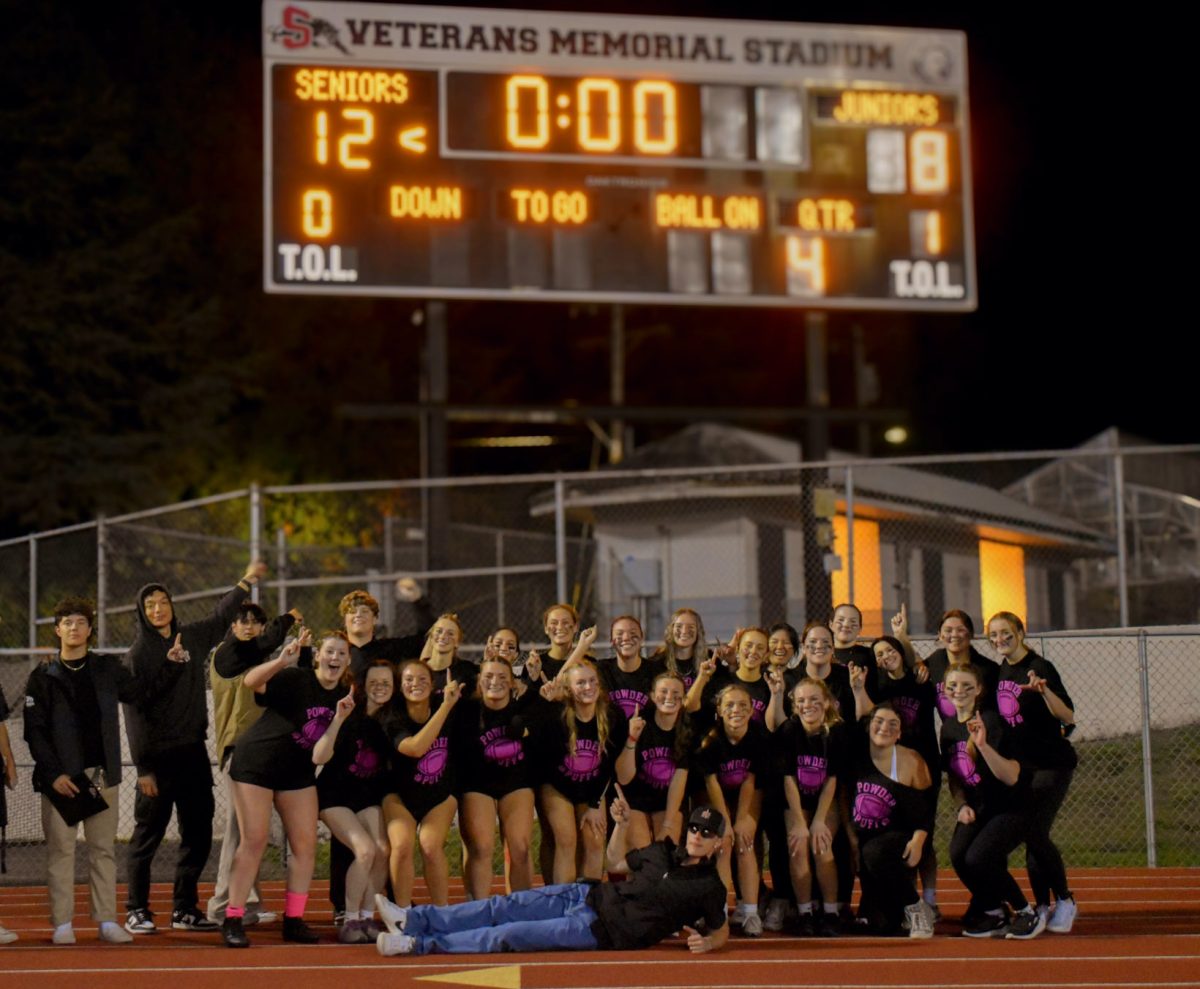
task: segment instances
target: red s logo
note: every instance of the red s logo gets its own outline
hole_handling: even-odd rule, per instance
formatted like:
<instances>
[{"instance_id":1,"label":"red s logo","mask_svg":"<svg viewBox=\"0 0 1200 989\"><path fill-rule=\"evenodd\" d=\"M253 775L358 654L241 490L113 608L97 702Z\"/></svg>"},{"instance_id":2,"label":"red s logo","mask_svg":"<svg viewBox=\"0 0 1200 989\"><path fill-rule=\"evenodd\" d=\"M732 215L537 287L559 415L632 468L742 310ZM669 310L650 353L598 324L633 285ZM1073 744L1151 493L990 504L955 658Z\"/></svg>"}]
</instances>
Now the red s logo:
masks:
<instances>
[{"instance_id":1,"label":"red s logo","mask_svg":"<svg viewBox=\"0 0 1200 989\"><path fill-rule=\"evenodd\" d=\"M307 11L289 5L283 12L283 35L282 42L285 47L291 49L303 48L309 45L312 40L311 18Z\"/></svg>"}]
</instances>

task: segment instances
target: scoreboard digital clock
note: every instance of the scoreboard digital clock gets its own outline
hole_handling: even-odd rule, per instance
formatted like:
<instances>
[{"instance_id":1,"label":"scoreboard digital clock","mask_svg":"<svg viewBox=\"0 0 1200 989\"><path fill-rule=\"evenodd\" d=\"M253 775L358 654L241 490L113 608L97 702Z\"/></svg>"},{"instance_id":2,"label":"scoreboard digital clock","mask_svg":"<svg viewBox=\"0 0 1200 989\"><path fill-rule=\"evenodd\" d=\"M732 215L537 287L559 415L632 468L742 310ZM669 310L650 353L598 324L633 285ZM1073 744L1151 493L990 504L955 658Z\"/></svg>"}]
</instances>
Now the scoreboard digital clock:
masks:
<instances>
[{"instance_id":1,"label":"scoreboard digital clock","mask_svg":"<svg viewBox=\"0 0 1200 989\"><path fill-rule=\"evenodd\" d=\"M269 0L264 5L264 278L267 291L433 297L963 311L976 307L964 37L955 32L803 24Z\"/></svg>"}]
</instances>

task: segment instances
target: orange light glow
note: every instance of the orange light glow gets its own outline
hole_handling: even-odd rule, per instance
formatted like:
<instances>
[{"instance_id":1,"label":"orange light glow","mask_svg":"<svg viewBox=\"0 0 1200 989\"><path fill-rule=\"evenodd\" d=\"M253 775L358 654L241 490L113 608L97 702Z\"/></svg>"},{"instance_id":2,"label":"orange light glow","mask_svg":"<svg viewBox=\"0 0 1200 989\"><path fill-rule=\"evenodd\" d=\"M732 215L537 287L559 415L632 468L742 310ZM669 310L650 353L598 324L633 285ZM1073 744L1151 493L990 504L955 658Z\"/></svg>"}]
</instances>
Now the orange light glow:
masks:
<instances>
[{"instance_id":1,"label":"orange light glow","mask_svg":"<svg viewBox=\"0 0 1200 989\"><path fill-rule=\"evenodd\" d=\"M328 163L328 115L326 111L319 111L315 116L315 128L316 132L315 149L315 156L317 163L324 165Z\"/></svg>"},{"instance_id":2,"label":"orange light glow","mask_svg":"<svg viewBox=\"0 0 1200 989\"><path fill-rule=\"evenodd\" d=\"M583 78L577 85L577 129L579 145L584 150L592 152L612 152L619 147L621 140L620 99L619 87L615 80L607 78ZM596 97L603 98L603 109L601 114L593 115L593 102ZM603 118L603 129L597 134L597 120Z\"/></svg>"},{"instance_id":3,"label":"orange light glow","mask_svg":"<svg viewBox=\"0 0 1200 989\"><path fill-rule=\"evenodd\" d=\"M803 230L815 232L851 232L856 229L855 212L855 204L850 200L821 197L801 199L797 206L796 223Z\"/></svg>"},{"instance_id":4,"label":"orange light glow","mask_svg":"<svg viewBox=\"0 0 1200 989\"><path fill-rule=\"evenodd\" d=\"M833 602L853 602L863 613L863 636L882 635L883 625L882 577L880 546L880 528L877 522L855 517L853 526L854 540L854 587L849 586L849 529L846 516L838 515L833 518L835 549L844 558L843 568L831 574Z\"/></svg>"},{"instance_id":5,"label":"orange light glow","mask_svg":"<svg viewBox=\"0 0 1200 989\"><path fill-rule=\"evenodd\" d=\"M1023 547L980 539L979 548L981 604L985 620L998 611L1005 610L1021 615L1027 615L1027 601L1024 552Z\"/></svg>"},{"instance_id":6,"label":"orange light glow","mask_svg":"<svg viewBox=\"0 0 1200 989\"><path fill-rule=\"evenodd\" d=\"M332 233L333 221L332 196L327 190L311 189L302 193L302 228L307 237L317 239L326 238Z\"/></svg>"},{"instance_id":7,"label":"orange light glow","mask_svg":"<svg viewBox=\"0 0 1200 989\"><path fill-rule=\"evenodd\" d=\"M940 212L935 210L927 213L925 221L925 244L927 253L931 255L941 254L943 246L941 216Z\"/></svg>"},{"instance_id":8,"label":"orange light glow","mask_svg":"<svg viewBox=\"0 0 1200 989\"><path fill-rule=\"evenodd\" d=\"M339 161L344 168L352 170L365 170L371 167L370 159L355 156L353 149L370 143L374 136L374 114L369 110L354 108L342 109L342 117L348 121L355 122L360 126L357 133L352 132L344 135L338 140L338 153Z\"/></svg>"},{"instance_id":9,"label":"orange light glow","mask_svg":"<svg viewBox=\"0 0 1200 989\"><path fill-rule=\"evenodd\" d=\"M761 202L757 197L740 195L727 197L686 193L656 193L654 198L655 222L659 228L690 229L708 229L755 230L761 228L762 218Z\"/></svg>"},{"instance_id":10,"label":"orange light glow","mask_svg":"<svg viewBox=\"0 0 1200 989\"><path fill-rule=\"evenodd\" d=\"M304 101L401 104L409 99L408 77L403 73L374 70L356 70L301 68L295 74L295 96Z\"/></svg>"},{"instance_id":11,"label":"orange light glow","mask_svg":"<svg viewBox=\"0 0 1200 989\"><path fill-rule=\"evenodd\" d=\"M563 190L551 191L540 189L511 189L510 196L513 206L513 216L517 222L541 224L552 222L562 224L581 224L587 221L589 212L588 196L583 192Z\"/></svg>"},{"instance_id":12,"label":"orange light glow","mask_svg":"<svg viewBox=\"0 0 1200 989\"><path fill-rule=\"evenodd\" d=\"M641 153L664 155L674 152L678 145L677 94L675 87L668 82L656 80L645 80L636 84L633 91L634 115L634 144ZM661 102L662 126L661 133L654 135L650 133L649 110L650 102L655 99Z\"/></svg>"},{"instance_id":13,"label":"orange light glow","mask_svg":"<svg viewBox=\"0 0 1200 989\"><path fill-rule=\"evenodd\" d=\"M832 111L832 118L840 123L884 125L913 125L930 126L939 122L939 105L937 96L930 94L879 92L849 90L841 93L840 102Z\"/></svg>"},{"instance_id":14,"label":"orange light glow","mask_svg":"<svg viewBox=\"0 0 1200 989\"><path fill-rule=\"evenodd\" d=\"M508 142L512 147L524 149L541 149L549 143L550 135L549 88L547 81L543 76L513 75L506 81L506 134ZM522 110L522 93L532 94L534 101L533 128L529 129L523 123L525 115Z\"/></svg>"},{"instance_id":15,"label":"orange light glow","mask_svg":"<svg viewBox=\"0 0 1200 989\"><path fill-rule=\"evenodd\" d=\"M790 236L786 238L786 262L788 271L789 293L796 295L825 295L827 282L825 244L823 238L814 238Z\"/></svg>"},{"instance_id":16,"label":"orange light glow","mask_svg":"<svg viewBox=\"0 0 1200 989\"><path fill-rule=\"evenodd\" d=\"M463 216L463 191L461 187L447 186L406 186L392 185L389 190L390 212L393 218L404 219L461 220Z\"/></svg>"},{"instance_id":17,"label":"orange light glow","mask_svg":"<svg viewBox=\"0 0 1200 989\"><path fill-rule=\"evenodd\" d=\"M929 130L920 130L912 134L910 146L910 177L911 189L914 193L935 194L947 192L949 184L949 143L947 134L943 131Z\"/></svg>"}]
</instances>

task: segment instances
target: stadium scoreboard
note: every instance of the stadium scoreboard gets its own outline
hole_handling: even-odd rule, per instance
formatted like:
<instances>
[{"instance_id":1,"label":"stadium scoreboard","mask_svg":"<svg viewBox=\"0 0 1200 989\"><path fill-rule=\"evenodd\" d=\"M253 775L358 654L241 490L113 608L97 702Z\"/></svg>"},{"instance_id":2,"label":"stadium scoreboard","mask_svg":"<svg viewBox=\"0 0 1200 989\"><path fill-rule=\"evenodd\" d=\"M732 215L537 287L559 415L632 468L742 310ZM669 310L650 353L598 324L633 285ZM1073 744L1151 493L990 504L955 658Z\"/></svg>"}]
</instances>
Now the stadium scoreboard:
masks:
<instances>
[{"instance_id":1,"label":"stadium scoreboard","mask_svg":"<svg viewBox=\"0 0 1200 989\"><path fill-rule=\"evenodd\" d=\"M270 292L863 309L970 310L977 305L972 227L965 36L958 32L810 24L268 0L264 5L264 283Z\"/></svg>"}]
</instances>

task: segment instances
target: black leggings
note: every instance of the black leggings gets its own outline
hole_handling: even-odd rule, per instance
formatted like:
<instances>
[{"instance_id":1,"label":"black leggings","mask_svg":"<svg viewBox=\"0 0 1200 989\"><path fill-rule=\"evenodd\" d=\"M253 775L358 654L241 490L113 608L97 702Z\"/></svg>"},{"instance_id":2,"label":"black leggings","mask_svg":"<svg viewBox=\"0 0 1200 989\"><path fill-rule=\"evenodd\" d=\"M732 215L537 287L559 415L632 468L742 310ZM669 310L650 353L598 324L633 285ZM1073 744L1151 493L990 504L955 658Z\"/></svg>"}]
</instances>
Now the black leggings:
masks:
<instances>
[{"instance_id":1,"label":"black leggings","mask_svg":"<svg viewBox=\"0 0 1200 989\"><path fill-rule=\"evenodd\" d=\"M1036 769L1033 774L1030 795L1029 831L1027 837L1027 869L1031 887L1038 905L1049 905L1051 891L1057 900L1071 897L1065 867L1061 854L1049 835L1053 824L1067 794L1074 772L1073 767L1065 769Z\"/></svg>"},{"instance_id":2,"label":"black leggings","mask_svg":"<svg viewBox=\"0 0 1200 989\"><path fill-rule=\"evenodd\" d=\"M904 850L912 836L910 832L891 831L871 838L860 834L861 881L863 902L869 904L868 909L881 915L887 929L894 930L900 926L906 906L916 903L920 899L916 885L916 870L908 866L904 858Z\"/></svg>"},{"instance_id":3,"label":"black leggings","mask_svg":"<svg viewBox=\"0 0 1200 989\"><path fill-rule=\"evenodd\" d=\"M1027 838L1028 820L1023 814L1011 812L998 814L986 819L978 819L970 824L958 823L950 841L949 853L955 871L971 894L974 907L979 910L994 910L1006 902L1019 911L1027 906L1028 902L1007 868L1008 855Z\"/></svg>"}]
</instances>

